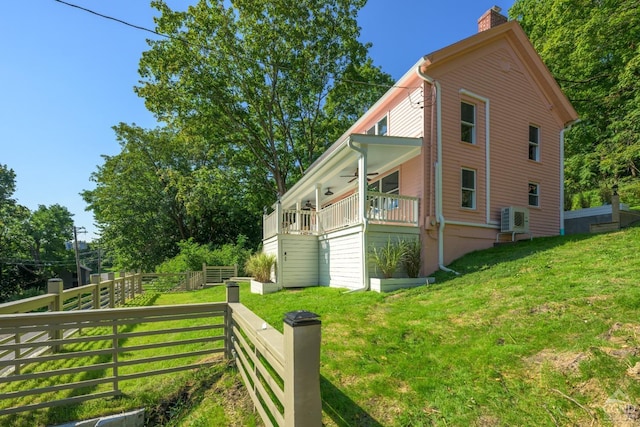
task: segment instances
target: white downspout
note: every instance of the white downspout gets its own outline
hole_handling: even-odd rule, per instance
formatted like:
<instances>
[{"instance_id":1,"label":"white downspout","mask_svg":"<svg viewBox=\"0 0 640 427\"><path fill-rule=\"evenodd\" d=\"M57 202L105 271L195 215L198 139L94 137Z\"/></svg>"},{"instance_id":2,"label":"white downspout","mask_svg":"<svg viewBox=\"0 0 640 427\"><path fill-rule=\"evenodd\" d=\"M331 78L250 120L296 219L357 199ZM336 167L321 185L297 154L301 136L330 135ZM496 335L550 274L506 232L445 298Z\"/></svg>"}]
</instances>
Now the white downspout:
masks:
<instances>
[{"instance_id":1,"label":"white downspout","mask_svg":"<svg viewBox=\"0 0 640 427\"><path fill-rule=\"evenodd\" d=\"M442 204L442 127L441 94L441 87L440 83L424 73L420 69L421 63L416 68L416 74L431 85L435 87L436 93L436 136L437 154L435 179L436 183L435 187L436 193L435 197L436 205L436 215L438 222L438 267L443 271L460 274L444 266L444 230L446 223L443 213Z\"/></svg>"},{"instance_id":2,"label":"white downspout","mask_svg":"<svg viewBox=\"0 0 640 427\"><path fill-rule=\"evenodd\" d=\"M367 264L367 233L368 219L366 211L367 185L367 150L354 145L352 139L348 138L347 144L349 148L360 154L358 161L358 190L359 196L358 200L360 217L363 225L362 229L361 250L361 263L362 275L364 283L363 287L348 291L347 293L366 291L370 288Z\"/></svg>"},{"instance_id":3,"label":"white downspout","mask_svg":"<svg viewBox=\"0 0 640 427\"><path fill-rule=\"evenodd\" d=\"M571 122L563 128L560 132L560 194L560 234L561 236L565 235L565 231L564 222L565 221L564 214L564 162L565 158L564 147L564 137L565 131L571 130L572 125L580 122L580 118L576 120Z\"/></svg>"}]
</instances>

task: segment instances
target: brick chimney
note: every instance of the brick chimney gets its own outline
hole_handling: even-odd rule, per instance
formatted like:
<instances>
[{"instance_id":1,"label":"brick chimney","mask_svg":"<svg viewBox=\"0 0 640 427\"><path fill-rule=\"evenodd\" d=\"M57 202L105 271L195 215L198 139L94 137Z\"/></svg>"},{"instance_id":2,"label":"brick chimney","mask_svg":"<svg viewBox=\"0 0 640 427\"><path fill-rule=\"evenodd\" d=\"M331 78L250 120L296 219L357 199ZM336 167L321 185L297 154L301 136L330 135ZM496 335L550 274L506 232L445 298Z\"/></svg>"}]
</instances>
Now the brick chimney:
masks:
<instances>
[{"instance_id":1,"label":"brick chimney","mask_svg":"<svg viewBox=\"0 0 640 427\"><path fill-rule=\"evenodd\" d=\"M487 30L504 23L508 22L508 18L501 14L501 8L497 6L493 6L493 7L482 15L478 20L478 32L481 32Z\"/></svg>"}]
</instances>

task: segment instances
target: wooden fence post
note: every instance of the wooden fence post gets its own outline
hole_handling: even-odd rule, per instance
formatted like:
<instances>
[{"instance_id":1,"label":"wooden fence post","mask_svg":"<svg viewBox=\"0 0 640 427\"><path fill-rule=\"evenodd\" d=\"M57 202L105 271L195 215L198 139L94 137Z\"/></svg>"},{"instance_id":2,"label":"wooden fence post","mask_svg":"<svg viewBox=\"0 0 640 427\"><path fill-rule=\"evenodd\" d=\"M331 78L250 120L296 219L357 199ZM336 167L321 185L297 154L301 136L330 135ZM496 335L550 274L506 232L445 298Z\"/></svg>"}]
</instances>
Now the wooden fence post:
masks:
<instances>
[{"instance_id":1,"label":"wooden fence post","mask_svg":"<svg viewBox=\"0 0 640 427\"><path fill-rule=\"evenodd\" d=\"M226 301L227 303L225 315L225 357L230 360L234 358L233 343L233 327L232 312L229 303L239 303L239 287L237 283L232 281L226 281Z\"/></svg>"},{"instance_id":2,"label":"wooden fence post","mask_svg":"<svg viewBox=\"0 0 640 427\"><path fill-rule=\"evenodd\" d=\"M93 296L93 309L100 309L100 289L99 285L100 281L100 275L98 274L91 274L90 277L90 283L94 285L92 296Z\"/></svg>"},{"instance_id":3,"label":"wooden fence post","mask_svg":"<svg viewBox=\"0 0 640 427\"><path fill-rule=\"evenodd\" d=\"M116 296L115 291L115 273L111 272L107 274L107 278L109 282L109 308L114 308L115 306L115 300Z\"/></svg>"},{"instance_id":4,"label":"wooden fence post","mask_svg":"<svg viewBox=\"0 0 640 427\"><path fill-rule=\"evenodd\" d=\"M56 295L54 300L50 306L50 311L54 311L58 312L63 310L63 304L64 300L63 295L64 288L62 279L57 278L53 278L48 280L47 287L47 293ZM52 329L50 332L50 339L54 340L58 340L62 338L62 329ZM59 351L60 347L59 345L55 345L50 347L54 353Z\"/></svg>"},{"instance_id":5,"label":"wooden fence post","mask_svg":"<svg viewBox=\"0 0 640 427\"><path fill-rule=\"evenodd\" d=\"M206 286L207 282L207 264L203 262L202 267L202 272L203 276L202 281L202 285L203 287Z\"/></svg>"},{"instance_id":6,"label":"wooden fence post","mask_svg":"<svg viewBox=\"0 0 640 427\"><path fill-rule=\"evenodd\" d=\"M142 273L139 269L136 276L136 281L138 293L141 294L143 293L142 280Z\"/></svg>"},{"instance_id":7,"label":"wooden fence post","mask_svg":"<svg viewBox=\"0 0 640 427\"><path fill-rule=\"evenodd\" d=\"M125 305L126 301L126 283L125 279L126 273L127 272L121 271L119 276L120 286L120 294L119 292L120 299L120 303L121 305Z\"/></svg>"},{"instance_id":8,"label":"wooden fence post","mask_svg":"<svg viewBox=\"0 0 640 427\"><path fill-rule=\"evenodd\" d=\"M313 427L322 425L322 409L320 389L320 357L321 335L321 322L317 314L301 310L287 313L283 319L284 357L284 409L285 427L305 426Z\"/></svg>"}]
</instances>

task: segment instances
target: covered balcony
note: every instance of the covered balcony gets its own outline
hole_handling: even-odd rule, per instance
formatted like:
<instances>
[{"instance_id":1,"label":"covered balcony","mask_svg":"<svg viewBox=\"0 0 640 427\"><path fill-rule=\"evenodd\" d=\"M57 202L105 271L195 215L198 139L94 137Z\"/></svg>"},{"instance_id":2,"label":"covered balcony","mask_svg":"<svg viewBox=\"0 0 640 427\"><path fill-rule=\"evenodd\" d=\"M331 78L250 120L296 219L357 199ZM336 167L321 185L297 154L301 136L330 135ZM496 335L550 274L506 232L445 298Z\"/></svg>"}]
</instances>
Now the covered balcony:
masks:
<instances>
[{"instance_id":1,"label":"covered balcony","mask_svg":"<svg viewBox=\"0 0 640 427\"><path fill-rule=\"evenodd\" d=\"M272 212L263 216L263 240L282 234L313 235L320 235L368 221L371 224L400 225L417 227L419 223L419 198L403 195L399 195L397 181L395 191L389 191L381 186L375 191L371 191L370 184L408 160L419 155L422 145L421 138L353 134L335 144L309 168L308 172L277 202L272 206ZM367 195L361 200L360 194Z\"/></svg>"},{"instance_id":2,"label":"covered balcony","mask_svg":"<svg viewBox=\"0 0 640 427\"><path fill-rule=\"evenodd\" d=\"M279 234L299 234L318 235L361 223L358 213L359 199L359 193L355 193L319 210L313 210L308 208L296 209L282 209L280 204L276 205L276 210L263 218L263 240ZM418 198L391 194L368 191L366 199L366 213L369 223L380 224L418 226Z\"/></svg>"}]
</instances>

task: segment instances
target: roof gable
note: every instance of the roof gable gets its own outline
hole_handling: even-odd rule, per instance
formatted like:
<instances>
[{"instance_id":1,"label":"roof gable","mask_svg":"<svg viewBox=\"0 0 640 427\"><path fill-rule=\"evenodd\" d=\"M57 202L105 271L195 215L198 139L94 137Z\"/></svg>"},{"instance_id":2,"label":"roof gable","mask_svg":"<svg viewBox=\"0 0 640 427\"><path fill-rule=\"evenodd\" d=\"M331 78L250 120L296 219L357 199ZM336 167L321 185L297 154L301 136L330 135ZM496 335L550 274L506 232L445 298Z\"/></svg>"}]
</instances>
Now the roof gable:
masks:
<instances>
[{"instance_id":1,"label":"roof gable","mask_svg":"<svg viewBox=\"0 0 640 427\"><path fill-rule=\"evenodd\" d=\"M424 56L420 68L427 75L433 70L445 65L500 39L505 39L511 46L522 62L533 79L549 102L552 110L562 123L567 124L579 118L577 113L534 48L527 36L517 21L510 21L479 33Z\"/></svg>"}]
</instances>

